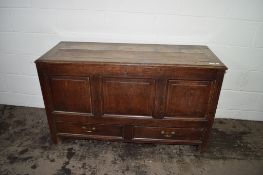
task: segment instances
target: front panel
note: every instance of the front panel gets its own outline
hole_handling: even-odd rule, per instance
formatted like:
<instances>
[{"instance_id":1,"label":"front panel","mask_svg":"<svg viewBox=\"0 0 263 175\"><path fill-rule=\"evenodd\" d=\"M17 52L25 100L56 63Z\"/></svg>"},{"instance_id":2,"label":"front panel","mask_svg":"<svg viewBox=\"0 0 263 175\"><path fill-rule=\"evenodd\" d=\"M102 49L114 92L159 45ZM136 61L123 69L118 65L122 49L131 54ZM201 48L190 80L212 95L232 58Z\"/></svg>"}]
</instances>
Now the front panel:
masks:
<instances>
[{"instance_id":1,"label":"front panel","mask_svg":"<svg viewBox=\"0 0 263 175\"><path fill-rule=\"evenodd\" d=\"M205 114L207 110L209 98L211 87L211 81L202 81L180 80L169 80L167 84L166 106L165 109L165 116L170 117L204 117Z\"/></svg>"},{"instance_id":2,"label":"front panel","mask_svg":"<svg viewBox=\"0 0 263 175\"><path fill-rule=\"evenodd\" d=\"M152 116L154 104L155 90L155 81L151 79L145 79L123 78L103 78L102 88L103 114L127 115L140 116Z\"/></svg>"},{"instance_id":3,"label":"front panel","mask_svg":"<svg viewBox=\"0 0 263 175\"><path fill-rule=\"evenodd\" d=\"M67 112L92 113L91 108L91 97L90 86L90 82L88 77L80 78L82 77L72 77L57 76L53 77L50 77L49 80L52 101L53 111Z\"/></svg>"}]
</instances>

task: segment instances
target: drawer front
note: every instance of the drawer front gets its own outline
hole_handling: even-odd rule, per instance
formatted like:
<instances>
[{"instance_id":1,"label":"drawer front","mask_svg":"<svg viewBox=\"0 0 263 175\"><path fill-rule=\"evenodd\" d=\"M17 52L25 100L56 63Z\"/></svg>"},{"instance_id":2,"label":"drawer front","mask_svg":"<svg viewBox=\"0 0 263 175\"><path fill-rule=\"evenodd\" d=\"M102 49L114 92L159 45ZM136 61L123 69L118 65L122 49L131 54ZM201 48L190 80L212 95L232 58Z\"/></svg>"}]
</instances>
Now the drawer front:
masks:
<instances>
[{"instance_id":1,"label":"drawer front","mask_svg":"<svg viewBox=\"0 0 263 175\"><path fill-rule=\"evenodd\" d=\"M135 139L143 140L143 139L147 140L152 139L152 140L156 139L165 140L190 140L188 141L195 140L201 140L202 138L203 129L201 128L173 128L153 127L149 127L138 126L134 127L134 139L137 140Z\"/></svg>"},{"instance_id":2,"label":"drawer front","mask_svg":"<svg viewBox=\"0 0 263 175\"><path fill-rule=\"evenodd\" d=\"M77 123L70 123L58 122L56 123L57 133L64 134L77 134L95 136L108 136L122 138L123 136L123 128L122 126L114 125L93 124Z\"/></svg>"}]
</instances>

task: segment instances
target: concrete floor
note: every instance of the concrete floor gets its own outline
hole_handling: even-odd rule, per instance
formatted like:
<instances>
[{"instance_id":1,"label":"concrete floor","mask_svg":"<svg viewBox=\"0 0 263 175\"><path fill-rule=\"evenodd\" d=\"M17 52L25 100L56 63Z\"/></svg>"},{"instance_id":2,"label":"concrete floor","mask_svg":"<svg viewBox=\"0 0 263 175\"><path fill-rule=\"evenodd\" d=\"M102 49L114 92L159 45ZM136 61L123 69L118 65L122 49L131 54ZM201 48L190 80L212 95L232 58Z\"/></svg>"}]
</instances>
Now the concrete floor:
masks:
<instances>
[{"instance_id":1,"label":"concrete floor","mask_svg":"<svg viewBox=\"0 0 263 175\"><path fill-rule=\"evenodd\" d=\"M35 174L38 175L67 175L71 174L102 175L136 174L137 175L171 175L192 174L196 175L201 174L226 175L231 174L246 175L263 174L263 122L243 121L239 120L221 119L217 119L215 122L209 149L206 153L201 154L191 146L164 145L142 144L133 144L114 142L90 141L81 140L77 141L71 140L64 141L59 145L52 145L50 141L45 113L45 109L8 106L4 105L0 105L0 175L8 174L13 175Z\"/></svg>"}]
</instances>

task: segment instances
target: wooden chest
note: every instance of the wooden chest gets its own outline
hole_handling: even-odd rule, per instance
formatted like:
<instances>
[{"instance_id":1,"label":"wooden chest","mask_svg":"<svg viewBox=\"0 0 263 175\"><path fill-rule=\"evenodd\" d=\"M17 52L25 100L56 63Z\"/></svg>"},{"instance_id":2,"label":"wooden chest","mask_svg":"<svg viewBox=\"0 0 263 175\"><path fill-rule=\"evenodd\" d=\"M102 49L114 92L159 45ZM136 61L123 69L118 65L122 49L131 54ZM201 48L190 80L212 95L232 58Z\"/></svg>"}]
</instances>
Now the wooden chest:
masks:
<instances>
[{"instance_id":1,"label":"wooden chest","mask_svg":"<svg viewBox=\"0 0 263 175\"><path fill-rule=\"evenodd\" d=\"M130 142L150 143L183 144L199 145L204 150L207 146L208 140L213 122L222 83L226 67L206 46L161 45L141 44L92 43L70 42L61 42L35 62L37 67L50 129L52 140L56 144L59 139L67 137L125 141Z\"/></svg>"}]
</instances>

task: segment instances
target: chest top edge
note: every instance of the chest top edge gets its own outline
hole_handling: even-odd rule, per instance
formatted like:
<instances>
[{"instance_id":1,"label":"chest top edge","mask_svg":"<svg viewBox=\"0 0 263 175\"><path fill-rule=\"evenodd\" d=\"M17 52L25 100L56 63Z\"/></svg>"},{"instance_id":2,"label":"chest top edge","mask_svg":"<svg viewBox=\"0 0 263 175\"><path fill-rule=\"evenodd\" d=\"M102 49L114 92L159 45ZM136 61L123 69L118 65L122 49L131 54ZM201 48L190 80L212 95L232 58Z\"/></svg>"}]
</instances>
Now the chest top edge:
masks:
<instances>
[{"instance_id":1,"label":"chest top edge","mask_svg":"<svg viewBox=\"0 0 263 175\"><path fill-rule=\"evenodd\" d=\"M75 64L118 65L156 66L161 66L188 67L205 68L214 69L220 69L227 70L227 68L207 46L195 45L181 45L147 44L139 44L117 43L105 43L83 42L60 42L41 57L34 62L37 64L41 63L50 64Z\"/></svg>"}]
</instances>

